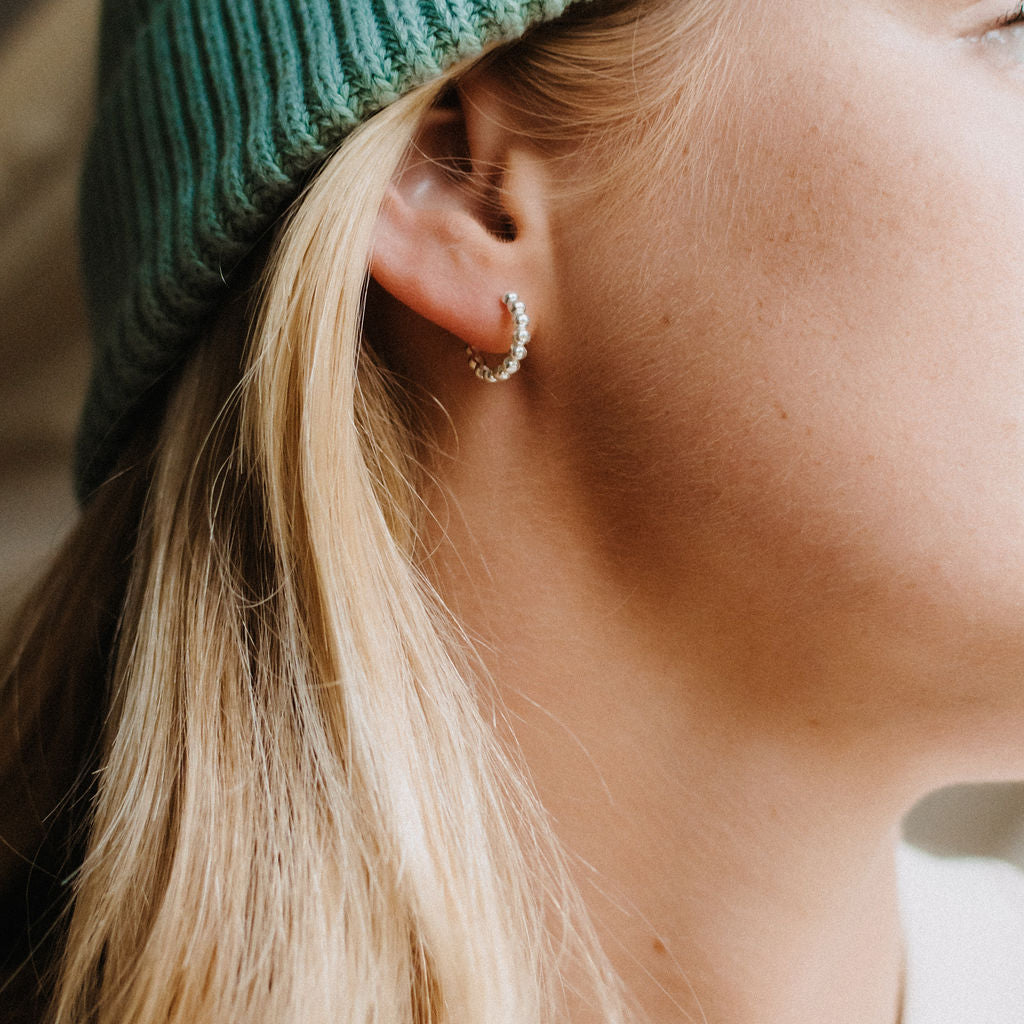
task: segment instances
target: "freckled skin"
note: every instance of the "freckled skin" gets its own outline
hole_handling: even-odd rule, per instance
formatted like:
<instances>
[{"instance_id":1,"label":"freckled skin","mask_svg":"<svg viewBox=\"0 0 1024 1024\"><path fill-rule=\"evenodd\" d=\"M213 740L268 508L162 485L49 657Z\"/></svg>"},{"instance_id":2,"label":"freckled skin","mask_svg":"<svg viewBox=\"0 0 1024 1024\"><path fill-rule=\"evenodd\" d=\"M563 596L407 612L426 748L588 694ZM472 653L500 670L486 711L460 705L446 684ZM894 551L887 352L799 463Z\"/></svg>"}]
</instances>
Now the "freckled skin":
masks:
<instances>
[{"instance_id":1,"label":"freckled skin","mask_svg":"<svg viewBox=\"0 0 1024 1024\"><path fill-rule=\"evenodd\" d=\"M968 706L979 709L977 746L965 743L964 769L987 750L981 774L1019 771L1018 736L1024 717L1024 446L1018 426L1024 413L1024 192L1024 70L999 64L988 45L964 37L1005 12L996 3L967 22L962 4L918 1L842 4L804 0L750 5L729 31L737 38L706 157L714 187L697 201L687 183L600 206L603 231L593 210L573 209L560 250L569 302L558 339L570 353L588 352L566 375L558 395L559 434L596 458L578 472L611 556L648 610L684 635L695 613L723 637L716 667L735 679L738 705L749 695L752 677L782 671L789 680L785 699L872 729L871 687L887 707L897 689L920 710L922 736L939 740ZM990 712L998 703L1014 713L999 729ZM593 316L593 295L616 315ZM585 246L572 225L587 225Z\"/></svg>"}]
</instances>

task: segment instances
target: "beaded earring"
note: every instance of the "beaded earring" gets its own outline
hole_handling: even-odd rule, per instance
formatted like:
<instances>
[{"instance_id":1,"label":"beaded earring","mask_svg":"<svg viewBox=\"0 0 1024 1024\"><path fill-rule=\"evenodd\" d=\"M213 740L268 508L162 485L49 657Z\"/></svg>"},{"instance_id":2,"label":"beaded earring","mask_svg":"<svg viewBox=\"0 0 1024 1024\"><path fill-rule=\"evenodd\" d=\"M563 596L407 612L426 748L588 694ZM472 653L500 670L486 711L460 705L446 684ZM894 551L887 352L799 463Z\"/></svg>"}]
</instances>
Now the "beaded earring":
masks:
<instances>
[{"instance_id":1,"label":"beaded earring","mask_svg":"<svg viewBox=\"0 0 1024 1024\"><path fill-rule=\"evenodd\" d=\"M514 321L512 345L499 366L492 370L486 363L483 355L474 346L467 346L466 351L470 367L478 378L486 382L491 383L508 380L520 367L521 362L527 355L527 345L531 338L528 328L529 320L524 304L515 292L509 292L503 296L502 300Z\"/></svg>"}]
</instances>

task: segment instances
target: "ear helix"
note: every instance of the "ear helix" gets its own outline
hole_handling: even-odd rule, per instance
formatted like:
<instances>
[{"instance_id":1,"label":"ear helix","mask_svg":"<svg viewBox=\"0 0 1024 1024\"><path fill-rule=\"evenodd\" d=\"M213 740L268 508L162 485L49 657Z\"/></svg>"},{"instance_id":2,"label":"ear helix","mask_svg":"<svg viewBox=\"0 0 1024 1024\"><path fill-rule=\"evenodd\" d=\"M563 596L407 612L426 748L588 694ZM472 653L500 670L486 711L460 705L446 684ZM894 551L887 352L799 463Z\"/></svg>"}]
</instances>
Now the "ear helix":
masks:
<instances>
[{"instance_id":1,"label":"ear helix","mask_svg":"<svg viewBox=\"0 0 1024 1024\"><path fill-rule=\"evenodd\" d=\"M508 380L520 367L522 361L527 355L527 345L532 337L528 329L529 321L524 304L515 292L508 292L501 299L514 320L512 345L499 366L492 370L486 363L483 355L474 346L467 346L466 351L470 368L480 380L490 383L495 383Z\"/></svg>"}]
</instances>

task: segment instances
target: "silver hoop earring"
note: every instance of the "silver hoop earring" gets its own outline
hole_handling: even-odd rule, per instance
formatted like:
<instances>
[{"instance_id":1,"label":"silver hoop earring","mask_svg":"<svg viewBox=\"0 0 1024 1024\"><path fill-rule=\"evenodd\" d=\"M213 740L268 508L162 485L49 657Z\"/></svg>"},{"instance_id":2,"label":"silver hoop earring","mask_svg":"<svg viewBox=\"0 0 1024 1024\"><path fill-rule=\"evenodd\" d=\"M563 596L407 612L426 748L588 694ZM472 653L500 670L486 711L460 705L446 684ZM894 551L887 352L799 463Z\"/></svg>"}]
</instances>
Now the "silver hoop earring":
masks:
<instances>
[{"instance_id":1,"label":"silver hoop earring","mask_svg":"<svg viewBox=\"0 0 1024 1024\"><path fill-rule=\"evenodd\" d=\"M521 362L527 355L527 345L531 338L528 328L530 322L524 304L515 292L509 292L503 296L502 300L514 320L512 345L499 366L492 370L487 364L482 353L472 346L465 347L469 365L477 377L485 382L492 383L508 380L520 367Z\"/></svg>"}]
</instances>

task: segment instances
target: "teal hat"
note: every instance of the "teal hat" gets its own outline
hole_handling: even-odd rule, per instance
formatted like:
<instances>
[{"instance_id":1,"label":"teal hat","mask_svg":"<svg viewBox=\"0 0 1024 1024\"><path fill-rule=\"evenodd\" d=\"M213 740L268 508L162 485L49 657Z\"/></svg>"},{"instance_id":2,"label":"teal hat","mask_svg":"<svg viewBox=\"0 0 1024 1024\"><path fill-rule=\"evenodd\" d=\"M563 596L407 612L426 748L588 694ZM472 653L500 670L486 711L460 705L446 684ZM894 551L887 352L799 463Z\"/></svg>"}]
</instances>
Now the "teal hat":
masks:
<instances>
[{"instance_id":1,"label":"teal hat","mask_svg":"<svg viewBox=\"0 0 1024 1024\"><path fill-rule=\"evenodd\" d=\"M404 93L494 43L518 38L531 25L557 17L576 0L106 0L101 25L97 119L87 149L81 185L80 225L85 281L95 347L92 376L79 429L75 469L76 488L82 501L107 477L141 413L159 399L203 324L226 297L226 279L297 192L305 176L360 122Z\"/></svg>"}]
</instances>

